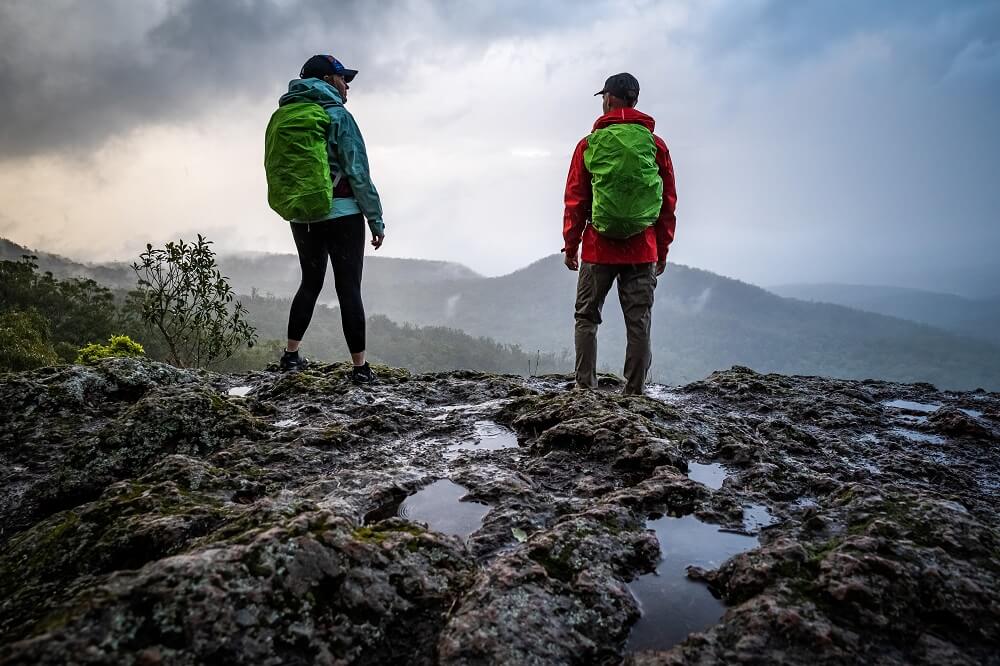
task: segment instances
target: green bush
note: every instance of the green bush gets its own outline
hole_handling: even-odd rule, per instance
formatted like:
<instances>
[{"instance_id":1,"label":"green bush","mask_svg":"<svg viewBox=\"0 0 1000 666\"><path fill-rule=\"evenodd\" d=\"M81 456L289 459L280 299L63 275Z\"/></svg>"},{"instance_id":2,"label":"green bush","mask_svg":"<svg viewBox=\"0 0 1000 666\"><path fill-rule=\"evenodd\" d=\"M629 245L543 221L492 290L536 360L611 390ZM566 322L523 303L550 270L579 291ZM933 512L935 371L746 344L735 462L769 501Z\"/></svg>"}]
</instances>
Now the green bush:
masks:
<instances>
[{"instance_id":1,"label":"green bush","mask_svg":"<svg viewBox=\"0 0 1000 666\"><path fill-rule=\"evenodd\" d=\"M102 340L120 330L116 325L117 311L111 290L89 279L73 278L60 281L47 272L39 273L33 257L25 256L19 261L0 261L0 311L18 310L35 312L47 322L48 337L56 353L66 363L72 362L78 349L92 340Z\"/></svg>"},{"instance_id":2,"label":"green bush","mask_svg":"<svg viewBox=\"0 0 1000 666\"><path fill-rule=\"evenodd\" d=\"M24 256L18 261L0 261L0 312L19 311L32 311L45 321L46 340L50 342L55 353L65 362L72 362L81 346L95 339L103 339L120 330L114 296L110 290L90 279L73 278L60 280L48 272L39 273L34 256Z\"/></svg>"},{"instance_id":3,"label":"green bush","mask_svg":"<svg viewBox=\"0 0 1000 666\"><path fill-rule=\"evenodd\" d=\"M145 355L145 351L142 345L134 341L128 335L119 335L110 337L108 345L103 345L96 343L89 344L78 350L75 362L79 364L92 365L101 359L115 357L140 357Z\"/></svg>"},{"instance_id":4,"label":"green bush","mask_svg":"<svg viewBox=\"0 0 1000 666\"><path fill-rule=\"evenodd\" d=\"M145 324L154 330L166 345L168 361L180 367L203 367L231 358L242 346L252 347L256 340L256 331L248 321L248 312L235 297L227 279L218 270L210 242L199 234L196 243L168 242L163 249L154 249L150 243L132 267L138 277L138 289L132 294L133 304Z\"/></svg>"},{"instance_id":5,"label":"green bush","mask_svg":"<svg viewBox=\"0 0 1000 666\"><path fill-rule=\"evenodd\" d=\"M45 366L58 364L60 360L49 339L49 328L47 320L34 310L9 310L0 314L0 370L7 371L27 370Z\"/></svg>"}]
</instances>

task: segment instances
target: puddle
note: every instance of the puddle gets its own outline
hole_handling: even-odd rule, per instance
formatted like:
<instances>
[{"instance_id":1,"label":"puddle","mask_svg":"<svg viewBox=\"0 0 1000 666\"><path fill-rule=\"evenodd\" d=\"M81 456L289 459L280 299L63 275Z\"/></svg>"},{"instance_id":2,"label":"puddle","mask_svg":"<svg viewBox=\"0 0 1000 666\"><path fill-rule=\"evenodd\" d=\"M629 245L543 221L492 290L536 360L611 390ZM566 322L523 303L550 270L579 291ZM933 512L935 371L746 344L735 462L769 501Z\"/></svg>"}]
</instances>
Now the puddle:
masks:
<instances>
[{"instance_id":1,"label":"puddle","mask_svg":"<svg viewBox=\"0 0 1000 666\"><path fill-rule=\"evenodd\" d=\"M517 436L514 432L491 421L477 421L474 425L475 440L455 443L447 447L447 451L451 452L460 451L489 450L498 450L512 448L516 448L518 444Z\"/></svg>"},{"instance_id":2,"label":"puddle","mask_svg":"<svg viewBox=\"0 0 1000 666\"><path fill-rule=\"evenodd\" d=\"M686 578L686 569L690 564L714 570L731 556L755 548L759 541L754 537L721 531L715 526L701 522L691 515L678 518L666 516L647 523L647 527L655 531L660 544L662 557L655 573L643 575L628 585L643 613L628 636L627 651L632 652L649 649L667 649L682 641L692 632L703 631L719 621L726 610L724 604L713 596L705 585Z\"/></svg>"},{"instance_id":3,"label":"puddle","mask_svg":"<svg viewBox=\"0 0 1000 666\"><path fill-rule=\"evenodd\" d=\"M745 529L750 532L756 532L763 528L776 523L777 519L772 516L769 510L766 506L759 504L750 504L744 507L744 514L743 521Z\"/></svg>"},{"instance_id":4,"label":"puddle","mask_svg":"<svg viewBox=\"0 0 1000 666\"><path fill-rule=\"evenodd\" d=\"M483 411L497 407L501 407L511 400L508 398L498 398L482 402L470 403L465 403L453 405L441 405L428 407L429 411L441 412L442 413L431 418L431 420L443 420L447 418L450 413Z\"/></svg>"},{"instance_id":5,"label":"puddle","mask_svg":"<svg viewBox=\"0 0 1000 666\"><path fill-rule=\"evenodd\" d=\"M904 400L894 400L882 403L884 406L898 409L928 413L934 412L944 405L938 404L922 403ZM983 414L981 411L972 409L960 408L958 409L973 418L981 418ZM926 418L924 417L911 417L908 418Z\"/></svg>"},{"instance_id":6,"label":"puddle","mask_svg":"<svg viewBox=\"0 0 1000 666\"><path fill-rule=\"evenodd\" d=\"M930 413L935 411L943 405L937 404L921 403L912 401L902 400L894 400L881 403L885 406L898 409L923 412Z\"/></svg>"},{"instance_id":7,"label":"puddle","mask_svg":"<svg viewBox=\"0 0 1000 666\"><path fill-rule=\"evenodd\" d=\"M933 444L945 444L945 439L939 436L919 432L901 428L893 428L892 432L909 440Z\"/></svg>"},{"instance_id":8,"label":"puddle","mask_svg":"<svg viewBox=\"0 0 1000 666\"><path fill-rule=\"evenodd\" d=\"M285 419L275 422L274 425L275 427L284 428L294 427L294 426L298 425L298 421L291 419Z\"/></svg>"},{"instance_id":9,"label":"puddle","mask_svg":"<svg viewBox=\"0 0 1000 666\"><path fill-rule=\"evenodd\" d=\"M727 471L718 463L705 464L697 463L689 463L689 470L688 477L692 480L700 483L714 490L720 489L728 475Z\"/></svg>"},{"instance_id":10,"label":"puddle","mask_svg":"<svg viewBox=\"0 0 1000 666\"><path fill-rule=\"evenodd\" d=\"M239 386L228 389L228 395L231 396L242 397L247 395L252 389L252 387L246 386Z\"/></svg>"},{"instance_id":11,"label":"puddle","mask_svg":"<svg viewBox=\"0 0 1000 666\"><path fill-rule=\"evenodd\" d=\"M487 505L476 502L464 502L458 501L468 492L466 488L447 479L440 479L403 500L398 509L397 515L408 520L427 524L430 530L466 538L480 527L483 519L491 508Z\"/></svg>"}]
</instances>

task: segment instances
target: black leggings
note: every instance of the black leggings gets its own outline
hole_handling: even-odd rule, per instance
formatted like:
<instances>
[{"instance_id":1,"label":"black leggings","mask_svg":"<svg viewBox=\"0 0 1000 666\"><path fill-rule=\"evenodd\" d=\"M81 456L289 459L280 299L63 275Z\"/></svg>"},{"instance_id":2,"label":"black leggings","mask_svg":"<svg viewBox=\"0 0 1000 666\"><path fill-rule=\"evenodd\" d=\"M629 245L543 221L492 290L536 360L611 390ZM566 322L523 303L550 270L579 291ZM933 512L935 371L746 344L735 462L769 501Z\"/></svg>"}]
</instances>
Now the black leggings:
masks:
<instances>
[{"instance_id":1,"label":"black leggings","mask_svg":"<svg viewBox=\"0 0 1000 666\"><path fill-rule=\"evenodd\" d=\"M350 353L356 353L366 350L365 316L361 293L365 235L365 222L361 213L313 223L290 223L297 250L302 273L301 283L291 305L288 327L288 339L296 341L302 340L313 314L314 308L324 282L327 258L332 263L336 291L339 302L344 334Z\"/></svg>"}]
</instances>

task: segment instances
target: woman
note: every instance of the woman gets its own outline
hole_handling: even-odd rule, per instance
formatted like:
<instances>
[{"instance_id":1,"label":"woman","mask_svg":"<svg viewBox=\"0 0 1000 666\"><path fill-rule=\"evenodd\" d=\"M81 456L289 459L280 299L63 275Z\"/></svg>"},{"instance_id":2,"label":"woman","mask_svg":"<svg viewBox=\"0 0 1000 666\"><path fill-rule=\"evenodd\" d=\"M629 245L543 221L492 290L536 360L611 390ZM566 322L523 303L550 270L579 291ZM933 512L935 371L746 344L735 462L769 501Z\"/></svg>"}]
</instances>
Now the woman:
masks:
<instances>
[{"instance_id":1,"label":"woman","mask_svg":"<svg viewBox=\"0 0 1000 666\"><path fill-rule=\"evenodd\" d=\"M289 318L287 347L280 360L281 370L300 370L309 362L298 353L324 281L327 259L332 265L344 332L353 364L351 379L358 383L373 383L376 378L366 360L365 319L361 290L366 219L371 235L371 244L377 251L384 241L384 227L379 196L371 180L364 141L353 117L344 107L349 86L358 71L345 68L333 55L317 55L310 58L301 69L300 78L290 82L288 92L279 99L279 106L311 101L324 107L331 120L327 134L327 153L333 185L333 200L329 213L316 219L293 219L290 223L302 271L301 284L292 302Z\"/></svg>"}]
</instances>

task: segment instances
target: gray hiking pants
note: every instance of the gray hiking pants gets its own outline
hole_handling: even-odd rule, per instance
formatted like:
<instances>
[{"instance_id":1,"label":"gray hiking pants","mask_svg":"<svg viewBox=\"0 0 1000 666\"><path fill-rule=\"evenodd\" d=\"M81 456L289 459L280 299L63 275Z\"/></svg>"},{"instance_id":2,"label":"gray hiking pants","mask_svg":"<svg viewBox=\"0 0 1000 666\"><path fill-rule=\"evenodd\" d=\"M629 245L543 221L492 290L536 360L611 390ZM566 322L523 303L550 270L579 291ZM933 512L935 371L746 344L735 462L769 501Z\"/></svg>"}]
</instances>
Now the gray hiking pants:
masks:
<instances>
[{"instance_id":1,"label":"gray hiking pants","mask_svg":"<svg viewBox=\"0 0 1000 666\"><path fill-rule=\"evenodd\" d=\"M617 277L619 298L624 315L627 334L627 344L624 370L626 394L642 394L651 361L650 331L654 289L656 285L655 263L615 265L580 262L575 313L576 385L583 388L596 388L597 332L605 299L613 283Z\"/></svg>"}]
</instances>

